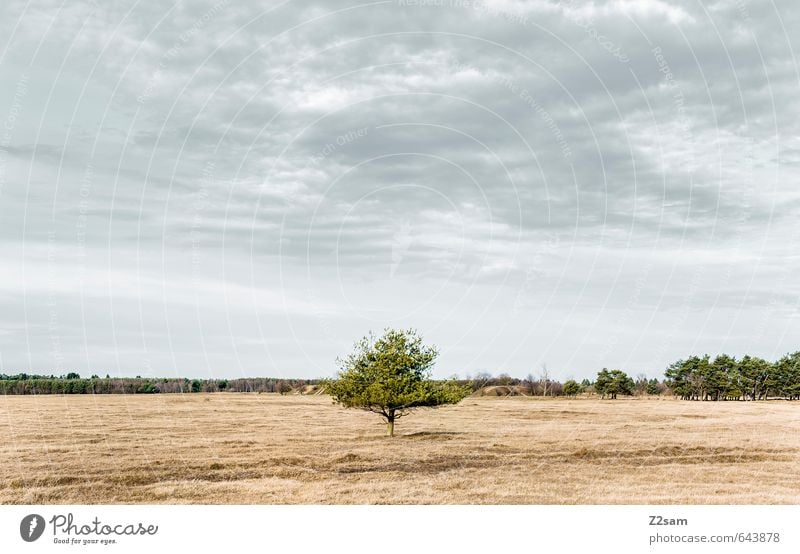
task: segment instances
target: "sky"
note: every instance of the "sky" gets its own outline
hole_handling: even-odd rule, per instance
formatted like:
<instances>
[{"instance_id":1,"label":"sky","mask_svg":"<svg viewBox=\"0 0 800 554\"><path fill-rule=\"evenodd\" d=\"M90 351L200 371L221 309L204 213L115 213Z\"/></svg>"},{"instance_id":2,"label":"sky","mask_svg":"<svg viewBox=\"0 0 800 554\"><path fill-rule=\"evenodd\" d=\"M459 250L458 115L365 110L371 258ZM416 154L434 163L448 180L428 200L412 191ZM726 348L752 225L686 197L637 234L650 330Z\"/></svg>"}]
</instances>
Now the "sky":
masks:
<instances>
[{"instance_id":1,"label":"sky","mask_svg":"<svg viewBox=\"0 0 800 554\"><path fill-rule=\"evenodd\" d=\"M604 366L660 378L669 363L693 354L751 354L773 359L799 349L800 214L800 6L794 1L629 0L587 1L346 0L259 2L250 0L73 2L5 0L0 9L0 371L221 378L260 376L313 378L331 376L359 337L388 328L414 328L441 352L433 375L540 374L544 365L553 379L590 378Z\"/></svg>"}]
</instances>

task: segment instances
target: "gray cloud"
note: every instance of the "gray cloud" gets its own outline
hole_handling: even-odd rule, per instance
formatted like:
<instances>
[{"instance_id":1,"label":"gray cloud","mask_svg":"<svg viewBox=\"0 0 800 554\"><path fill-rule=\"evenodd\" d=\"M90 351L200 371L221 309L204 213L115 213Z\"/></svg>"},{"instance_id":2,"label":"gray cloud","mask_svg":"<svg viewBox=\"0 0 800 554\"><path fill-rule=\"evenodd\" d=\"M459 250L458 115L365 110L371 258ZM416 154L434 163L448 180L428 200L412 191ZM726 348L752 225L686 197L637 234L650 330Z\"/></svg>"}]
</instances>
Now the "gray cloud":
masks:
<instances>
[{"instance_id":1,"label":"gray cloud","mask_svg":"<svg viewBox=\"0 0 800 554\"><path fill-rule=\"evenodd\" d=\"M294 1L264 5L236 0L184 4L7 2L0 9L0 76L5 84L0 94L0 243L8 263L0 276L0 371L70 369L128 374L325 376L357 337L388 325L414 325L443 349L439 375L489 368L522 376L546 360L556 376L588 376L606 364L658 376L669 361L694 352L749 352L770 357L796 348L797 223L799 156L797 37L800 11L790 0L771 3L613 0L604 4L575 1L418 2L399 0L373 3Z\"/></svg>"}]
</instances>

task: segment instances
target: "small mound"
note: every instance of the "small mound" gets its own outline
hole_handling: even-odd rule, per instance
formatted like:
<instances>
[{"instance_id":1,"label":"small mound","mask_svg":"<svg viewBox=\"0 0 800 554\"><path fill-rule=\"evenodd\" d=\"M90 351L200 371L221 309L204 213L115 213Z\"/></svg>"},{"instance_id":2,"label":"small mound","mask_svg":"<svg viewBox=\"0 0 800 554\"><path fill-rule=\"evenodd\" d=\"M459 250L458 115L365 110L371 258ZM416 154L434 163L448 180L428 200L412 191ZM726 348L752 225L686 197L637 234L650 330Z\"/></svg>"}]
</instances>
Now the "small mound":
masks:
<instances>
[{"instance_id":1,"label":"small mound","mask_svg":"<svg viewBox=\"0 0 800 554\"><path fill-rule=\"evenodd\" d=\"M508 396L520 396L524 395L523 387L515 386L487 386L475 391L472 396L507 397Z\"/></svg>"},{"instance_id":2,"label":"small mound","mask_svg":"<svg viewBox=\"0 0 800 554\"><path fill-rule=\"evenodd\" d=\"M294 390L295 394L306 395L320 395L325 393L325 387L321 385L306 385Z\"/></svg>"}]
</instances>

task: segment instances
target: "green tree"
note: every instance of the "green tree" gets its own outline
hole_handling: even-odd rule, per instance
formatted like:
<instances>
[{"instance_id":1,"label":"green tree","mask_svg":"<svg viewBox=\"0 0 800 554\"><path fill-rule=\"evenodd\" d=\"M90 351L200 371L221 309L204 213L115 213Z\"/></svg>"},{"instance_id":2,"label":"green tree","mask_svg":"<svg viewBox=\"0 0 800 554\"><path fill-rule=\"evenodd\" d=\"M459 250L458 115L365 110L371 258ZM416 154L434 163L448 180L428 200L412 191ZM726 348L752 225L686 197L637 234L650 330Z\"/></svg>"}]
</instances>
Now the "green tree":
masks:
<instances>
[{"instance_id":1,"label":"green tree","mask_svg":"<svg viewBox=\"0 0 800 554\"><path fill-rule=\"evenodd\" d=\"M707 379L708 393L713 400L719 400L728 396L737 397L741 397L741 390L739 390L737 375L738 373L738 364L734 358L726 354L721 354L716 357L713 362L709 365Z\"/></svg>"},{"instance_id":2,"label":"green tree","mask_svg":"<svg viewBox=\"0 0 800 554\"><path fill-rule=\"evenodd\" d=\"M800 398L800 351L795 353L786 355L775 363L775 377L771 380L777 395L792 400Z\"/></svg>"},{"instance_id":3,"label":"green tree","mask_svg":"<svg viewBox=\"0 0 800 554\"><path fill-rule=\"evenodd\" d=\"M709 388L709 377L711 372L710 367L709 355L705 355L701 358L696 356L691 356L684 363L686 371L688 371L689 381L694 399L707 400Z\"/></svg>"},{"instance_id":4,"label":"green tree","mask_svg":"<svg viewBox=\"0 0 800 554\"><path fill-rule=\"evenodd\" d=\"M353 352L344 359L337 359L340 369L336 379L325 383L327 390L337 404L347 408L359 408L379 415L386 420L388 436L394 436L394 422L417 408L432 407L457 403L471 392L470 387L457 384L454 380L436 383L430 379L430 373L438 353L436 347L423 344L422 338L413 329L405 330L386 329L382 337L376 338L371 334L357 342Z\"/></svg>"},{"instance_id":5,"label":"green tree","mask_svg":"<svg viewBox=\"0 0 800 554\"><path fill-rule=\"evenodd\" d=\"M739 376L742 392L752 400L759 400L762 396L766 398L766 384L772 369L772 364L760 358L745 355L739 363Z\"/></svg>"},{"instance_id":6,"label":"green tree","mask_svg":"<svg viewBox=\"0 0 800 554\"><path fill-rule=\"evenodd\" d=\"M683 360L678 360L670 365L665 372L665 382L675 396L679 396L684 400L691 400L694 396L694 388L691 382L691 371L688 363Z\"/></svg>"},{"instance_id":7,"label":"green tree","mask_svg":"<svg viewBox=\"0 0 800 554\"><path fill-rule=\"evenodd\" d=\"M617 369L609 370L605 368L599 372L594 386L596 391L604 398L607 394L612 399L616 399L618 394L632 395L634 388L634 382L627 374L622 371Z\"/></svg>"},{"instance_id":8,"label":"green tree","mask_svg":"<svg viewBox=\"0 0 800 554\"><path fill-rule=\"evenodd\" d=\"M563 386L563 394L567 396L574 396L580 393L582 389L581 385L574 380L570 379L565 382Z\"/></svg>"}]
</instances>

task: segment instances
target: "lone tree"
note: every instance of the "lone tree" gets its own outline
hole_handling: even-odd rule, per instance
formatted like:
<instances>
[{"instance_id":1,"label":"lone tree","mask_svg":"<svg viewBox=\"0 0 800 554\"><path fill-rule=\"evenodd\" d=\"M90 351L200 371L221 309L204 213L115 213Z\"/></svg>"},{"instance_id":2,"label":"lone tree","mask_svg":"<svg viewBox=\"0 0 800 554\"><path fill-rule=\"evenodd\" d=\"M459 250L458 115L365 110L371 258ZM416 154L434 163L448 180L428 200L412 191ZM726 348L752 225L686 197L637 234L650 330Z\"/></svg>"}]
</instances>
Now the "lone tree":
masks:
<instances>
[{"instance_id":1,"label":"lone tree","mask_svg":"<svg viewBox=\"0 0 800 554\"><path fill-rule=\"evenodd\" d=\"M582 389L581 385L574 380L570 379L565 382L563 386L563 394L567 396L575 396L580 393Z\"/></svg>"},{"instance_id":2,"label":"lone tree","mask_svg":"<svg viewBox=\"0 0 800 554\"><path fill-rule=\"evenodd\" d=\"M393 436L395 420L407 414L415 408L432 407L457 403L471 392L470 388L458 385L455 381L435 382L430 379L430 372L438 353L436 347L423 344L422 339L413 329L405 330L386 329L381 338L376 338L371 333L356 343L354 351L344 359L337 359L340 369L337 379L326 383L327 392L333 397L334 402L347 408L358 408L378 414L387 421L387 436Z\"/></svg>"},{"instance_id":3,"label":"lone tree","mask_svg":"<svg viewBox=\"0 0 800 554\"><path fill-rule=\"evenodd\" d=\"M616 399L617 394L632 395L635 386L634 382L627 374L620 370L616 369L610 371L605 368L598 373L595 385L595 390L604 398L607 394L612 399Z\"/></svg>"}]
</instances>

